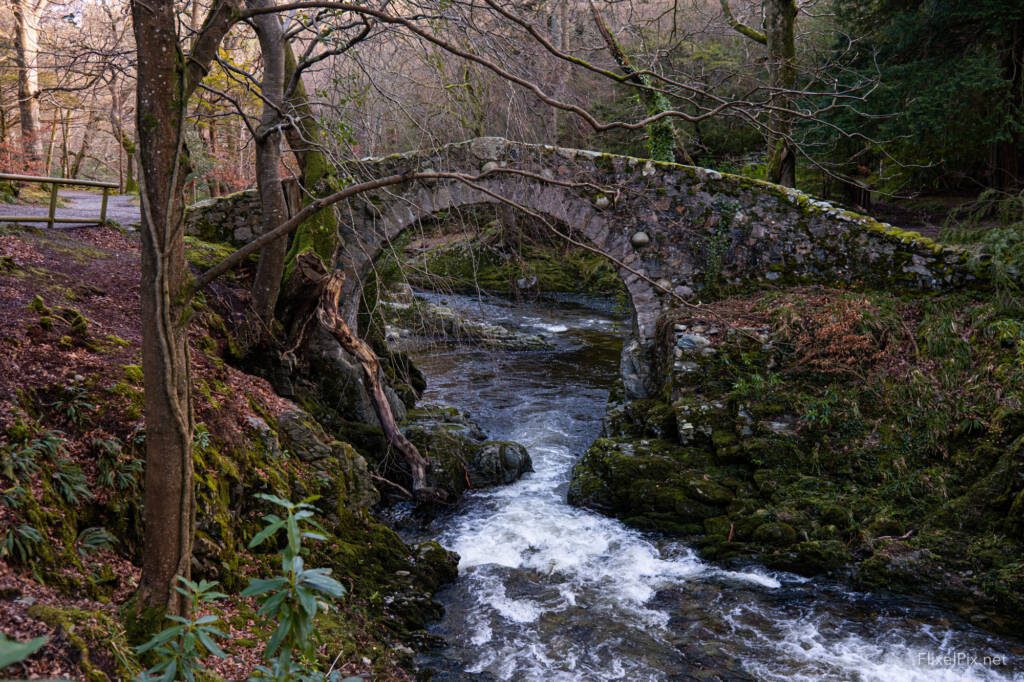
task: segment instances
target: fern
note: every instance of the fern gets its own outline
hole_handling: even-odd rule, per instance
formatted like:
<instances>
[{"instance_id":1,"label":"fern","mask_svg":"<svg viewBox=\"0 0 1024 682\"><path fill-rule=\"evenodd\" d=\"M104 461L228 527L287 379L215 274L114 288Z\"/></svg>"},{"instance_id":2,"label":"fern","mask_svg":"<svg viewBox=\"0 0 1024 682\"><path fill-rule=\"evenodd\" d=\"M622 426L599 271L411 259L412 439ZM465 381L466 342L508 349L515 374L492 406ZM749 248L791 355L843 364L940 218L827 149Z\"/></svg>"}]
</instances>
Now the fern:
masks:
<instances>
[{"instance_id":1,"label":"fern","mask_svg":"<svg viewBox=\"0 0 1024 682\"><path fill-rule=\"evenodd\" d=\"M79 535L76 542L79 554L84 557L97 552L111 549L117 544L117 539L108 531L101 527L91 527L82 531Z\"/></svg>"},{"instance_id":2,"label":"fern","mask_svg":"<svg viewBox=\"0 0 1024 682\"><path fill-rule=\"evenodd\" d=\"M88 486L87 479L79 466L68 459L61 459L57 464L57 468L51 476L58 492L67 503L73 505L92 499L93 495Z\"/></svg>"},{"instance_id":3,"label":"fern","mask_svg":"<svg viewBox=\"0 0 1024 682\"><path fill-rule=\"evenodd\" d=\"M39 557L41 547L45 542L45 538L35 527L24 523L7 530L0 545L0 558L8 558L24 564L29 564Z\"/></svg>"},{"instance_id":4,"label":"fern","mask_svg":"<svg viewBox=\"0 0 1024 682\"><path fill-rule=\"evenodd\" d=\"M85 422L89 415L96 410L96 405L91 402L88 397L88 391L84 386L76 385L64 386L59 392L58 397L49 405L62 413L67 422L75 426L80 426Z\"/></svg>"},{"instance_id":5,"label":"fern","mask_svg":"<svg viewBox=\"0 0 1024 682\"><path fill-rule=\"evenodd\" d=\"M93 440L92 446L98 453L98 463L97 484L105 488L115 489L119 491L129 491L134 490L138 487L139 477L143 470L143 464L139 459L131 457L124 451L121 441L115 438L98 438Z\"/></svg>"},{"instance_id":6,"label":"fern","mask_svg":"<svg viewBox=\"0 0 1024 682\"><path fill-rule=\"evenodd\" d=\"M19 510L28 494L25 488L20 485L16 485L0 491L0 503L13 510Z\"/></svg>"},{"instance_id":7,"label":"fern","mask_svg":"<svg viewBox=\"0 0 1024 682\"><path fill-rule=\"evenodd\" d=\"M1006 283L1014 283L1024 270L1024 191L1018 194L1009 194L993 190L985 190L977 200L959 209L950 216L940 236L943 241L974 246L978 251L991 257L996 279Z\"/></svg>"},{"instance_id":8,"label":"fern","mask_svg":"<svg viewBox=\"0 0 1024 682\"><path fill-rule=\"evenodd\" d=\"M22 481L38 473L40 469L40 462L47 460L51 461L66 452L66 441L62 433L58 431L47 431L42 435L29 441L21 446L9 445L0 450L0 474L14 481Z\"/></svg>"},{"instance_id":9,"label":"fern","mask_svg":"<svg viewBox=\"0 0 1024 682\"><path fill-rule=\"evenodd\" d=\"M211 434L204 424L200 423L195 426L192 446L197 451L202 451L207 449L210 445L212 436Z\"/></svg>"}]
</instances>

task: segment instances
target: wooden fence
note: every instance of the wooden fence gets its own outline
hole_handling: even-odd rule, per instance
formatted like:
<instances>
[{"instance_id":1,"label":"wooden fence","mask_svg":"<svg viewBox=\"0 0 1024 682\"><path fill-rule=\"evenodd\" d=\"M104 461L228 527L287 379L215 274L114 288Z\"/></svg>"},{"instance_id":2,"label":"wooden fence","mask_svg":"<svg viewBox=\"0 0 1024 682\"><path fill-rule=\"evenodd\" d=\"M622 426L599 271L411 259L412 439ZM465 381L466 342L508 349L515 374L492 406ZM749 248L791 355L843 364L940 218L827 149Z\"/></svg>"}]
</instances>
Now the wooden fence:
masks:
<instances>
[{"instance_id":1,"label":"wooden fence","mask_svg":"<svg viewBox=\"0 0 1024 682\"><path fill-rule=\"evenodd\" d=\"M0 181L28 182L51 185L48 212L47 217L37 216L0 216L0 221L12 223L37 222L46 222L49 229L56 223L96 223L101 225L105 223L109 191L120 186L116 183L98 181L0 173ZM58 190L61 185L70 186L99 187L103 189L99 220L89 218L56 216Z\"/></svg>"}]
</instances>

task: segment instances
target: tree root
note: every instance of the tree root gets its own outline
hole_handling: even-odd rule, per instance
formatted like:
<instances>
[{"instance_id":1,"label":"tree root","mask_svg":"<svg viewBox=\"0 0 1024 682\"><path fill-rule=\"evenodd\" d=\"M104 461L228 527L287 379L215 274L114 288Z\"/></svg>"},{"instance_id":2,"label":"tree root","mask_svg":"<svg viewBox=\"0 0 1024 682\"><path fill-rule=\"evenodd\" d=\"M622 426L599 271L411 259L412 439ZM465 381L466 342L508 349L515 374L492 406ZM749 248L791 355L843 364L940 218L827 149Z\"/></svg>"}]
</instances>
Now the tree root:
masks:
<instances>
[{"instance_id":1,"label":"tree root","mask_svg":"<svg viewBox=\"0 0 1024 682\"><path fill-rule=\"evenodd\" d=\"M447 497L444 491L427 485L428 461L398 428L385 391L379 360L370 346L353 332L339 312L339 304L345 276L341 270L329 272L316 254L306 253L297 258L297 274L313 282L320 291L319 302L315 314L321 325L337 340L339 344L359 362L374 410L388 443L403 456L409 468L412 480L412 495L417 502L445 502Z\"/></svg>"}]
</instances>

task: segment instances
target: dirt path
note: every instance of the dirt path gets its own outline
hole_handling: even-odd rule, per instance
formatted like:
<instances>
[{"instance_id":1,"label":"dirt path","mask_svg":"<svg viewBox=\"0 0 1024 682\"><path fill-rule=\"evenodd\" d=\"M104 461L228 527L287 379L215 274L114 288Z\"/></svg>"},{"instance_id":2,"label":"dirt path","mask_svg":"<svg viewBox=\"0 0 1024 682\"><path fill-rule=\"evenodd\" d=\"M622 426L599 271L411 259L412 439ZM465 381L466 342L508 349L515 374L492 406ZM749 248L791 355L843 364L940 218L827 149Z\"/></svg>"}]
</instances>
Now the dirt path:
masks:
<instances>
[{"instance_id":1,"label":"dirt path","mask_svg":"<svg viewBox=\"0 0 1024 682\"><path fill-rule=\"evenodd\" d=\"M57 208L56 217L80 217L98 221L102 198L101 193L78 190L61 190L58 195L65 200L65 206ZM137 197L133 195L111 195L108 199L107 218L117 222L123 227L136 227L140 221L140 211ZM48 214L48 205L8 204L0 203L0 224L4 223L4 216L39 216L43 222L30 224L34 226L45 225L45 219ZM55 228L83 227L94 223L63 223L55 224Z\"/></svg>"}]
</instances>

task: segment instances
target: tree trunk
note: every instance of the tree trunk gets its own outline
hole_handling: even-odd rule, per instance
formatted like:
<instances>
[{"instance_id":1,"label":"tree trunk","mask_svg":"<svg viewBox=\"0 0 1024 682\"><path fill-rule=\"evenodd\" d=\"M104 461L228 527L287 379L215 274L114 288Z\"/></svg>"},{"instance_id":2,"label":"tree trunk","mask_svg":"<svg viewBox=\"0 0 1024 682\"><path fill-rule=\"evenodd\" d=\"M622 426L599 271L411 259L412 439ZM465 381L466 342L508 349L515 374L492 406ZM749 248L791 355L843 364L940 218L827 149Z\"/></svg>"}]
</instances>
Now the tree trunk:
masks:
<instances>
[{"instance_id":1,"label":"tree trunk","mask_svg":"<svg viewBox=\"0 0 1024 682\"><path fill-rule=\"evenodd\" d=\"M59 110L55 108L52 112L49 130L49 138L45 153L45 159L42 165L42 169L45 175L49 175L52 166L53 152L55 144L57 127L57 118L59 115Z\"/></svg>"},{"instance_id":2,"label":"tree trunk","mask_svg":"<svg viewBox=\"0 0 1024 682\"><path fill-rule=\"evenodd\" d=\"M775 96L773 102L775 107L769 117L768 150L768 180L789 187L796 187L796 149L792 139L792 115L777 109L789 109L792 105L791 91L795 88L797 77L795 38L795 23L798 11L796 0L765 0L764 6L765 22L765 33L767 41L769 80Z\"/></svg>"},{"instance_id":3,"label":"tree trunk","mask_svg":"<svg viewBox=\"0 0 1024 682\"><path fill-rule=\"evenodd\" d=\"M215 161L208 175L208 179L207 183L209 191L210 197L219 197L227 193L222 190L221 183L216 171L216 161L219 157L218 142L216 134L216 120L211 118L206 126L207 130L208 146L209 154ZM200 140L202 138L200 133Z\"/></svg>"},{"instance_id":4,"label":"tree trunk","mask_svg":"<svg viewBox=\"0 0 1024 682\"><path fill-rule=\"evenodd\" d=\"M188 303L184 300L188 275L184 253L183 214L183 188L188 167L187 152L181 135L186 99L182 54L176 32L176 18L173 2L135 2L131 3L138 56L137 127L140 144L142 268L141 301L146 437L144 508L145 527L142 576L138 594L139 606L183 615L189 605L174 589L176 576L190 577L194 516L192 448L193 423L186 328Z\"/></svg>"},{"instance_id":5,"label":"tree trunk","mask_svg":"<svg viewBox=\"0 0 1024 682\"><path fill-rule=\"evenodd\" d=\"M329 194L335 189L330 181L335 171L323 151L321 129L311 106L300 74L296 72L298 67L291 45L285 45L285 66L287 86L285 94L289 111L295 122L286 132L289 145L299 162L301 170L301 184L305 190L304 203L309 204L318 197ZM328 267L333 267L340 244L337 215L333 206L320 211L296 230L291 247L286 257L285 278L293 271L297 256L308 251L315 252Z\"/></svg>"},{"instance_id":6,"label":"tree trunk","mask_svg":"<svg viewBox=\"0 0 1024 682\"><path fill-rule=\"evenodd\" d=\"M116 78L112 78L109 87L111 95L111 110L109 115L111 128L119 146L119 158L122 154L124 158L123 175L120 188L123 193L130 194L138 191L138 185L135 178L134 167L134 161L136 146L134 139L125 131L122 122L123 107L121 95L118 89Z\"/></svg>"},{"instance_id":7,"label":"tree trunk","mask_svg":"<svg viewBox=\"0 0 1024 682\"><path fill-rule=\"evenodd\" d=\"M18 94L22 145L29 168L34 172L46 172L41 166L43 159L43 143L40 131L40 116L38 76L38 30L43 0L12 0L12 4L15 21L15 59L18 71Z\"/></svg>"},{"instance_id":8,"label":"tree trunk","mask_svg":"<svg viewBox=\"0 0 1024 682\"><path fill-rule=\"evenodd\" d=\"M791 92L795 87L797 76L795 37L795 24L798 11L796 0L763 0L764 32L744 24L733 15L728 0L720 0L720 6L729 25L738 32L750 39L766 46L769 84L772 90L772 109L768 114L767 149L767 174L769 181L791 187L796 187L796 148L792 140L792 116L786 111L793 105Z\"/></svg>"},{"instance_id":9,"label":"tree trunk","mask_svg":"<svg viewBox=\"0 0 1024 682\"><path fill-rule=\"evenodd\" d=\"M133 0L131 6L137 58L136 121L139 143L142 257L140 296L143 365L145 389L144 412L146 427L143 562L137 605L140 611L166 611L180 615L188 609L187 601L173 589L176 576L189 577L195 512L192 451L193 422L190 387L187 329L192 279L186 266L183 217L185 181L190 169L184 138L184 125L189 97L205 75L225 34L238 20L240 13L236 0L215 0L186 60L176 31L178 18L173 0Z\"/></svg>"},{"instance_id":10,"label":"tree trunk","mask_svg":"<svg viewBox=\"0 0 1024 682\"><path fill-rule=\"evenodd\" d=\"M257 182L262 214L262 232L268 232L288 219L286 200L280 177L282 113L284 109L284 87L285 69L284 36L279 18L275 15L266 14L253 17L253 23L260 43L263 60L263 75L261 90L264 101L261 121L255 137ZM284 235L262 249L252 289L253 308L264 332L268 331L273 322L274 312L281 286L288 240ZM267 6L271 0L249 0L249 7Z\"/></svg>"},{"instance_id":11,"label":"tree trunk","mask_svg":"<svg viewBox=\"0 0 1024 682\"><path fill-rule=\"evenodd\" d=\"M82 137L78 151L73 154L70 169L67 177L72 178L77 178L81 170L81 166L91 144L95 129L98 122L94 116L90 116L89 120L83 131Z\"/></svg>"},{"instance_id":12,"label":"tree trunk","mask_svg":"<svg viewBox=\"0 0 1024 682\"><path fill-rule=\"evenodd\" d=\"M63 112L61 116L61 158L60 163L61 173L61 177L69 177L70 161L70 150L69 143L71 110L70 109Z\"/></svg>"}]
</instances>

